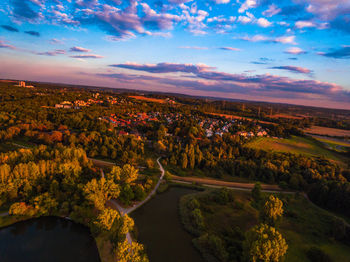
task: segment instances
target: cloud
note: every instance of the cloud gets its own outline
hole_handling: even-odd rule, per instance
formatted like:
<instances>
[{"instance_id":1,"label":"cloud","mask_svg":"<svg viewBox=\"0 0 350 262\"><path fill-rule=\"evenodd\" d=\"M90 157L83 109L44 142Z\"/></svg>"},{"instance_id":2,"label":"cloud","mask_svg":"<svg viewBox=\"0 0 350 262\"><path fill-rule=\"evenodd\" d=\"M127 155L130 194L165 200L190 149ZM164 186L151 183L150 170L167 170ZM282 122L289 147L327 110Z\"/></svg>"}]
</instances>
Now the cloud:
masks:
<instances>
[{"instance_id":1,"label":"cloud","mask_svg":"<svg viewBox=\"0 0 350 262\"><path fill-rule=\"evenodd\" d=\"M89 52L92 50L88 49L82 47L74 46L76 47L72 47L70 48L70 52Z\"/></svg>"},{"instance_id":2,"label":"cloud","mask_svg":"<svg viewBox=\"0 0 350 262\"><path fill-rule=\"evenodd\" d=\"M262 27L268 27L272 25L273 24L266 19L264 18L260 18L257 20L257 24Z\"/></svg>"},{"instance_id":3,"label":"cloud","mask_svg":"<svg viewBox=\"0 0 350 262\"><path fill-rule=\"evenodd\" d=\"M267 10L262 13L263 15L267 17L271 17L281 12L282 10L282 9L277 7L275 4L271 4Z\"/></svg>"},{"instance_id":4,"label":"cloud","mask_svg":"<svg viewBox=\"0 0 350 262\"><path fill-rule=\"evenodd\" d=\"M100 59L105 57L99 55L93 54L88 54L86 55L80 55L70 56L71 58L82 59Z\"/></svg>"},{"instance_id":5,"label":"cloud","mask_svg":"<svg viewBox=\"0 0 350 262\"><path fill-rule=\"evenodd\" d=\"M208 66L204 64L196 64L198 65L190 64L183 64L169 63L147 64L141 64L130 62L128 63L122 64L118 64L110 65L110 67L115 67L119 68L130 69L139 71L143 71L151 73L170 73L179 72L190 73L194 73L194 74L199 72L208 70L213 68Z\"/></svg>"},{"instance_id":6,"label":"cloud","mask_svg":"<svg viewBox=\"0 0 350 262\"><path fill-rule=\"evenodd\" d=\"M271 67L271 69L276 69L285 70L296 73L309 74L312 72L311 70L306 68L294 66L274 66L276 67Z\"/></svg>"},{"instance_id":7,"label":"cloud","mask_svg":"<svg viewBox=\"0 0 350 262\"><path fill-rule=\"evenodd\" d=\"M221 47L218 49L229 51L241 51L241 49L232 47Z\"/></svg>"},{"instance_id":8,"label":"cloud","mask_svg":"<svg viewBox=\"0 0 350 262\"><path fill-rule=\"evenodd\" d=\"M64 44L64 41L62 40L56 39L54 38L50 40L50 44Z\"/></svg>"},{"instance_id":9,"label":"cloud","mask_svg":"<svg viewBox=\"0 0 350 262\"><path fill-rule=\"evenodd\" d=\"M238 10L239 13L243 13L247 10L251 8L253 8L257 7L257 1L255 0L246 0L241 6Z\"/></svg>"},{"instance_id":10,"label":"cloud","mask_svg":"<svg viewBox=\"0 0 350 262\"><path fill-rule=\"evenodd\" d=\"M350 46L343 46L343 47L336 50L331 51L326 53L322 53L323 56L334 58L341 59L350 59Z\"/></svg>"},{"instance_id":11,"label":"cloud","mask_svg":"<svg viewBox=\"0 0 350 262\"><path fill-rule=\"evenodd\" d=\"M248 36L239 37L238 39L251 42L269 42L287 44L296 44L295 41L295 35L277 37L273 38L267 36L261 35L255 35L250 37Z\"/></svg>"},{"instance_id":12,"label":"cloud","mask_svg":"<svg viewBox=\"0 0 350 262\"><path fill-rule=\"evenodd\" d=\"M66 51L61 49L55 49L57 50L42 52L37 52L34 54L45 56L53 56L62 55L66 53Z\"/></svg>"},{"instance_id":13,"label":"cloud","mask_svg":"<svg viewBox=\"0 0 350 262\"><path fill-rule=\"evenodd\" d=\"M40 37L40 33L36 31L25 31L24 33L31 35L31 36Z\"/></svg>"},{"instance_id":14,"label":"cloud","mask_svg":"<svg viewBox=\"0 0 350 262\"><path fill-rule=\"evenodd\" d=\"M298 47L291 47L286 50L284 52L288 54L300 55L301 54L306 54L307 52L302 49Z\"/></svg>"},{"instance_id":15,"label":"cloud","mask_svg":"<svg viewBox=\"0 0 350 262\"><path fill-rule=\"evenodd\" d=\"M16 18L32 21L38 18L39 18L39 13L33 9L33 2L29 0L11 0L10 3L11 3L13 16Z\"/></svg>"},{"instance_id":16,"label":"cloud","mask_svg":"<svg viewBox=\"0 0 350 262\"><path fill-rule=\"evenodd\" d=\"M8 25L1 25L2 28L8 31L13 32L18 32L20 31L16 28Z\"/></svg>"},{"instance_id":17,"label":"cloud","mask_svg":"<svg viewBox=\"0 0 350 262\"><path fill-rule=\"evenodd\" d=\"M112 65L112 67L121 68L152 73L152 76L137 76L118 73L109 75L112 77L127 79L129 81L151 80L160 83L170 85L174 87L182 87L195 90L221 92L227 97L230 93L238 93L259 96L265 94L271 97L301 98L326 99L330 99L336 101L347 101L350 97L350 92L346 91L340 86L335 84L313 80L295 79L267 74L262 75L248 76L244 74L235 74L213 71L215 69L206 65L180 64L161 63L155 64L147 64L127 63L123 64ZM275 68L306 74L307 72L312 73L309 69L286 66ZM179 78L178 73L190 73L187 77L183 75ZM173 76L164 76L163 73L174 73ZM104 77L109 77L108 74Z\"/></svg>"},{"instance_id":18,"label":"cloud","mask_svg":"<svg viewBox=\"0 0 350 262\"><path fill-rule=\"evenodd\" d=\"M16 47L6 43L5 41L1 40L0 41L0 48L4 48L13 49L13 50L17 48Z\"/></svg>"},{"instance_id":19,"label":"cloud","mask_svg":"<svg viewBox=\"0 0 350 262\"><path fill-rule=\"evenodd\" d=\"M226 4L230 2L230 0L214 0L216 4Z\"/></svg>"}]
</instances>

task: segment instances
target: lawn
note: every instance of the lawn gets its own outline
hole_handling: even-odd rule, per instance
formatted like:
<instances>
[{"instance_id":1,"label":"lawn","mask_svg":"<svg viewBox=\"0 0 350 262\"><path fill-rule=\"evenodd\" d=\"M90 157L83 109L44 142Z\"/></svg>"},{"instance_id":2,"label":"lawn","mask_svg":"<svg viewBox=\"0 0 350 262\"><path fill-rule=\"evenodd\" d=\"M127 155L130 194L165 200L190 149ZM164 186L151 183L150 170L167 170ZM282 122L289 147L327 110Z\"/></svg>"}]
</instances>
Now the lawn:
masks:
<instances>
[{"instance_id":1,"label":"lawn","mask_svg":"<svg viewBox=\"0 0 350 262\"><path fill-rule=\"evenodd\" d=\"M336 240L332 236L332 231L334 220L334 215L327 211L317 207L310 203L301 195L293 195L277 194L284 204L284 214L282 219L278 226L278 229L286 240L289 247L285 258L285 262L303 261L307 262L309 261L306 255L306 251L313 247L317 247L330 256L333 262L338 261L350 261L350 246ZM217 235L224 239L227 234L230 230L238 227L243 233L253 226L258 223L259 212L251 198L250 192L232 191L234 196L234 201L223 205L210 200L206 197L211 191L207 191L193 195L200 203L200 208L204 217L206 232Z\"/></svg>"},{"instance_id":2,"label":"lawn","mask_svg":"<svg viewBox=\"0 0 350 262\"><path fill-rule=\"evenodd\" d=\"M266 137L257 138L247 144L247 148L248 147L256 149L260 149L270 151L284 152L289 153L300 154L312 157L324 157L327 159L335 161L341 164L341 163L345 164L350 160L345 157L339 154L328 149L320 142L310 137L306 137L292 136L291 138L285 139Z\"/></svg>"}]
</instances>

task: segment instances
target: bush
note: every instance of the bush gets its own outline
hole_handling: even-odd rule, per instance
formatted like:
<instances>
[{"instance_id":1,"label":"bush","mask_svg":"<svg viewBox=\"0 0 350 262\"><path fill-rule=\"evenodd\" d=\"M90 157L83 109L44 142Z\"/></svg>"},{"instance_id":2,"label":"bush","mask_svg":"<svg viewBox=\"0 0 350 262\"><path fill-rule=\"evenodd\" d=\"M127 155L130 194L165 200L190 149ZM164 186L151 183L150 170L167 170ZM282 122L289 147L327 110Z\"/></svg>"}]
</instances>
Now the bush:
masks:
<instances>
[{"instance_id":1,"label":"bush","mask_svg":"<svg viewBox=\"0 0 350 262\"><path fill-rule=\"evenodd\" d=\"M312 247L306 252L307 256L311 262L330 262L332 261L328 254L327 254L322 250L317 247Z\"/></svg>"}]
</instances>

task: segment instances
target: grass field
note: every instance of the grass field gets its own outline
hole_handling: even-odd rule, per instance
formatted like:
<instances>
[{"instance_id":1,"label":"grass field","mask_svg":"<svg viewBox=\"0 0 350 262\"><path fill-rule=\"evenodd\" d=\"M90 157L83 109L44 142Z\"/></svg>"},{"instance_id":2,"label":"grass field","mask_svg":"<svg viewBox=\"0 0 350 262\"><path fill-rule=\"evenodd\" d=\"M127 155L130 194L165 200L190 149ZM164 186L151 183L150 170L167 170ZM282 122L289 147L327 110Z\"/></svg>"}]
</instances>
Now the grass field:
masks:
<instances>
[{"instance_id":1,"label":"grass field","mask_svg":"<svg viewBox=\"0 0 350 262\"><path fill-rule=\"evenodd\" d=\"M330 136L335 137L350 137L350 130L346 130L340 129L330 128L317 126L313 126L309 128L304 130L305 133L313 134L318 135Z\"/></svg>"},{"instance_id":2,"label":"grass field","mask_svg":"<svg viewBox=\"0 0 350 262\"><path fill-rule=\"evenodd\" d=\"M325 210L318 208L310 203L302 195L287 195L279 194L278 197L284 201L284 215L278 229L286 240L289 247L285 258L285 262L307 262L309 261L306 255L306 251L312 247L318 247L332 258L332 262L341 261L350 261L350 247L334 239L331 235L334 217L333 214ZM234 202L222 205L212 201L208 201L204 196L209 192L208 191L194 195L200 203L200 208L204 217L206 228L206 232L224 236L228 230L238 227L244 232L258 223L258 211L251 200L251 195L247 192L234 191Z\"/></svg>"},{"instance_id":3,"label":"grass field","mask_svg":"<svg viewBox=\"0 0 350 262\"><path fill-rule=\"evenodd\" d=\"M325 145L328 148L335 151L340 152L346 152L350 147L350 143L349 139L348 141L338 138L334 138L316 135L311 135L313 138L319 141Z\"/></svg>"},{"instance_id":4,"label":"grass field","mask_svg":"<svg viewBox=\"0 0 350 262\"><path fill-rule=\"evenodd\" d=\"M288 153L301 154L312 157L324 157L327 159L332 160L344 165L350 160L341 155L326 148L321 142L317 141L314 138L293 136L287 139L282 139L267 137L256 138L256 139L248 143L247 146L251 148L260 149L269 151L284 152Z\"/></svg>"}]
</instances>

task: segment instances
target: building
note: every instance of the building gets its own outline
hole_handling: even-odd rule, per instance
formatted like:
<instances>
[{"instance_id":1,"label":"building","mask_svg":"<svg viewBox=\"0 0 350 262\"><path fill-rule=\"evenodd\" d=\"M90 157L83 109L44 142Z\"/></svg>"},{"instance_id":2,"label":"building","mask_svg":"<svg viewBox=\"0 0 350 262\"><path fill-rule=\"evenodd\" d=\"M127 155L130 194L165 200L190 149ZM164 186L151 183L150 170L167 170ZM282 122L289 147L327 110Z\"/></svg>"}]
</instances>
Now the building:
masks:
<instances>
[{"instance_id":1,"label":"building","mask_svg":"<svg viewBox=\"0 0 350 262\"><path fill-rule=\"evenodd\" d=\"M55 108L61 108L68 109L72 108L72 103L68 101L64 101L64 102L59 103L61 104L57 104L56 103Z\"/></svg>"},{"instance_id":2,"label":"building","mask_svg":"<svg viewBox=\"0 0 350 262\"><path fill-rule=\"evenodd\" d=\"M29 88L33 88L35 87L31 85L29 86L26 85L25 81L20 81L19 80L18 85L15 86L22 87Z\"/></svg>"}]
</instances>

